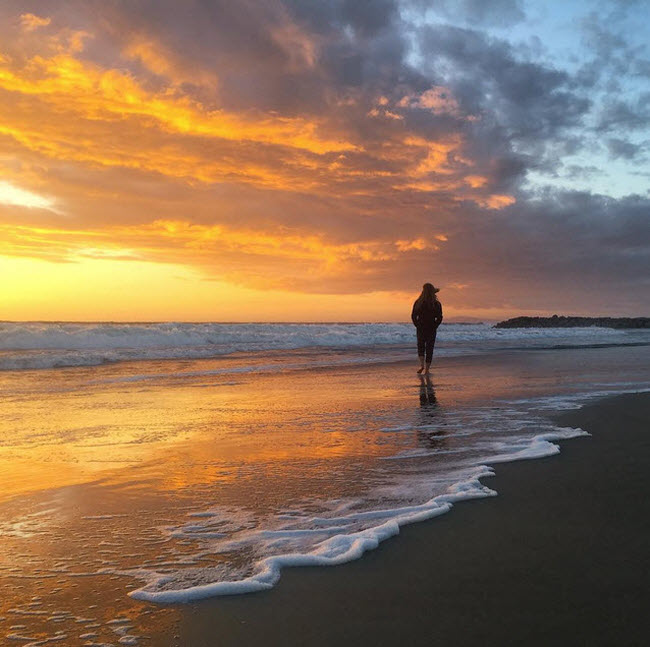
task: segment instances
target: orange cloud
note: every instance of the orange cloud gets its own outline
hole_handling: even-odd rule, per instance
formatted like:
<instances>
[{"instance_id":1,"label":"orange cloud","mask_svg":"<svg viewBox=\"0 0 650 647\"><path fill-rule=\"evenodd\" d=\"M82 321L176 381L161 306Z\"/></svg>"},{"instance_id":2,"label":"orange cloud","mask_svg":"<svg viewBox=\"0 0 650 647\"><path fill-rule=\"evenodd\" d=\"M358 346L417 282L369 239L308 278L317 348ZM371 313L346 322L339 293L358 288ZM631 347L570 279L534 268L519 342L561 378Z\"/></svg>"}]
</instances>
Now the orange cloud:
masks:
<instances>
[{"instance_id":1,"label":"orange cloud","mask_svg":"<svg viewBox=\"0 0 650 647\"><path fill-rule=\"evenodd\" d=\"M458 192L471 201L475 196L465 188L483 189L475 201L483 205L488 181L472 171L473 162L466 157L464 139L458 132L432 138L409 134L399 113L389 110L390 99L380 95L375 113L396 125L378 143L363 145L325 117L283 116L275 113L239 112L210 108L184 91L184 81L208 84L214 94L217 89L217 74L186 71L175 54L142 33L131 38L120 52L124 60L136 61L169 84L155 90L126 69L101 66L79 57L88 32L62 30L42 45L46 50L20 58L0 57L0 87L8 98L0 106L0 133L25 149L52 160L68 160L85 166L116 167L158 174L188 183L239 183L291 192L369 196L381 191ZM301 43L293 65L312 66L317 58L317 44L300 29L285 25L272 33L286 45ZM454 109L456 103L444 88L435 87L408 101L430 110Z\"/></svg>"},{"instance_id":2,"label":"orange cloud","mask_svg":"<svg viewBox=\"0 0 650 647\"><path fill-rule=\"evenodd\" d=\"M415 108L424 109L438 115L447 114L454 116L461 116L460 106L449 89L441 86L435 86L418 95L406 95L396 104L403 108Z\"/></svg>"},{"instance_id":3,"label":"orange cloud","mask_svg":"<svg viewBox=\"0 0 650 647\"><path fill-rule=\"evenodd\" d=\"M451 165L450 153L461 148L461 140L460 136L454 136L445 141L439 141L433 142L416 138L409 138L406 143L418 146L426 151L426 155L421 159L414 171L415 175L420 176L427 175L433 172L446 175L455 173Z\"/></svg>"},{"instance_id":4,"label":"orange cloud","mask_svg":"<svg viewBox=\"0 0 650 647\"><path fill-rule=\"evenodd\" d=\"M20 20L22 29L26 31L32 31L41 27L48 26L51 22L51 18L43 18L31 13L27 13L20 16Z\"/></svg>"},{"instance_id":5,"label":"orange cloud","mask_svg":"<svg viewBox=\"0 0 650 647\"><path fill-rule=\"evenodd\" d=\"M422 251L427 249L432 250L436 250L440 248L423 238L418 238L413 240L399 240L394 243L400 252L404 252L412 250ZM446 240L446 237L439 235L434 237L439 240Z\"/></svg>"},{"instance_id":6,"label":"orange cloud","mask_svg":"<svg viewBox=\"0 0 650 647\"><path fill-rule=\"evenodd\" d=\"M513 196L500 194L494 194L483 197L476 197L475 200L480 206L497 210L514 204L516 200Z\"/></svg>"},{"instance_id":7,"label":"orange cloud","mask_svg":"<svg viewBox=\"0 0 650 647\"><path fill-rule=\"evenodd\" d=\"M284 52L288 61L288 69L291 71L297 71L306 68L313 68L317 59L317 43L314 37L308 34L292 21L287 19L280 25L273 27L270 32L271 38Z\"/></svg>"},{"instance_id":8,"label":"orange cloud","mask_svg":"<svg viewBox=\"0 0 650 647\"><path fill-rule=\"evenodd\" d=\"M0 89L32 97L60 112L64 111L83 119L113 121L133 117L152 122L165 131L182 134L236 141L248 141L283 146L289 146L319 154L338 151L354 150L356 146L342 138L331 138L319 132L321 125L305 118L256 115L247 117L222 110L208 110L197 101L170 91L157 93L147 91L128 73L115 69L103 69L80 60L67 53L59 53L49 57L35 55L18 69L13 69L8 59L2 60L0 70ZM148 62L159 69L166 68L162 58L147 57ZM147 51L146 46L141 45L137 52Z\"/></svg>"},{"instance_id":9,"label":"orange cloud","mask_svg":"<svg viewBox=\"0 0 650 647\"><path fill-rule=\"evenodd\" d=\"M464 178L465 183L469 185L470 187L475 188L479 188L485 186L488 181L487 177L474 175L469 175Z\"/></svg>"},{"instance_id":10,"label":"orange cloud","mask_svg":"<svg viewBox=\"0 0 650 647\"><path fill-rule=\"evenodd\" d=\"M321 276L347 272L349 263L371 263L397 260L402 253L438 250L438 246L425 238L390 240L364 240L348 243L328 242L324 236L316 234L296 233L287 230L263 231L219 225L200 225L181 220L159 220L143 226L115 226L87 231L52 227L33 227L18 225L0 225L0 256L28 256L72 263L82 257L198 264L222 273L230 273L235 259L254 258L281 268L287 261L302 263L303 270ZM437 235L439 241L446 239L444 235Z\"/></svg>"},{"instance_id":11,"label":"orange cloud","mask_svg":"<svg viewBox=\"0 0 650 647\"><path fill-rule=\"evenodd\" d=\"M142 35L134 35L121 52L122 56L127 60L140 62L146 69L158 76L163 77L175 86L187 83L205 86L213 91L218 87L218 77L214 72L192 66L183 61L173 52L169 50L160 43L149 37Z\"/></svg>"}]
</instances>

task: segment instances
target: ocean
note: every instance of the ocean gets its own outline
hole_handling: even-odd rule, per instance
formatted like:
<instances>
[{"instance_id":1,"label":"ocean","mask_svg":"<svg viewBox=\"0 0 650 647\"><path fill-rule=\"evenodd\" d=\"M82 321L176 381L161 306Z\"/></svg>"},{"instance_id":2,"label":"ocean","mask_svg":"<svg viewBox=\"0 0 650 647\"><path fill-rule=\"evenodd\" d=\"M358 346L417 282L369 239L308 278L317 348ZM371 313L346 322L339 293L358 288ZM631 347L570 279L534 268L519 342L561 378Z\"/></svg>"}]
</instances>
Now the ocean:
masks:
<instances>
[{"instance_id":1,"label":"ocean","mask_svg":"<svg viewBox=\"0 0 650 647\"><path fill-rule=\"evenodd\" d=\"M331 357L332 353L340 352L342 361L357 361L359 354L364 353L373 361L385 361L393 350L398 358L413 342L413 326L409 323L93 323L0 322L0 370L47 369L80 366L92 366L123 361L215 359L242 353L262 357L276 358L270 351L281 351L317 349ZM443 324L444 336L438 345L437 355L468 354L486 351L634 345L648 343L648 330L618 330L594 327L582 328L497 329L489 324L461 324Z\"/></svg>"},{"instance_id":2,"label":"ocean","mask_svg":"<svg viewBox=\"0 0 650 647\"><path fill-rule=\"evenodd\" d=\"M298 565L332 566L359 558L407 525L448 513L461 500L494 496L489 479L502 462L552 456L560 451L558 441L586 435L581 429L557 427L548 416L604 395L650 389L650 331L594 328L554 329L496 329L487 324L443 324L439 331L430 380L416 376L415 332L411 324L13 323L0 323L0 538L0 629L6 635L59 641L134 644L163 627L159 604L179 605L209 597L269 590L280 582L283 568Z\"/></svg>"}]
</instances>

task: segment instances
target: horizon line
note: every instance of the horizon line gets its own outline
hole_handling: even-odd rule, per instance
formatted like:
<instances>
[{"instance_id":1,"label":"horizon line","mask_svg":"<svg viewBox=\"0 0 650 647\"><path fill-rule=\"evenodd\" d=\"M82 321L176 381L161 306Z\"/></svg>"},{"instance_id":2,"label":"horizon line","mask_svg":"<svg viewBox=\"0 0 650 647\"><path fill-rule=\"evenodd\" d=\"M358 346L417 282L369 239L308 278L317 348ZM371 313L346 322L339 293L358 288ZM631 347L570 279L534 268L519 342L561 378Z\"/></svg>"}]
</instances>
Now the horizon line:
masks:
<instances>
[{"instance_id":1,"label":"horizon line","mask_svg":"<svg viewBox=\"0 0 650 647\"><path fill-rule=\"evenodd\" d=\"M306 325L333 324L394 324L411 323L410 320L386 320L378 321L358 320L354 321L334 320L303 321L299 320L279 320L275 321L261 320L249 321L225 320L221 321L213 320L179 320L175 319L163 320L63 320L29 319L22 320L0 319L0 323L18 323L83 324L156 324L172 323L193 324L222 324L226 325L243 324L302 324ZM475 322L466 319L446 320L446 323L468 323L475 324L492 322L498 320L486 318L475 318Z\"/></svg>"}]
</instances>

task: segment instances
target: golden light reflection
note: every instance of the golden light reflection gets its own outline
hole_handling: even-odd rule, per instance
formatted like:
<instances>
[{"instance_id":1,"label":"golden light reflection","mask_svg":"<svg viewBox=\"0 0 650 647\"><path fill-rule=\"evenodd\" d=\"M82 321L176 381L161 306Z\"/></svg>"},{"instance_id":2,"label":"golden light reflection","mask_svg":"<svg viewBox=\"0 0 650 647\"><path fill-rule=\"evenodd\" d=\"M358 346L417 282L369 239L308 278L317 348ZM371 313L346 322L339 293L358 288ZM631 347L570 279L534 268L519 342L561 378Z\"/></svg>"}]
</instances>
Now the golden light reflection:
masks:
<instances>
[{"instance_id":1,"label":"golden light reflection","mask_svg":"<svg viewBox=\"0 0 650 647\"><path fill-rule=\"evenodd\" d=\"M258 374L252 379L240 376L233 386L231 376L200 376L201 370L215 368L204 359L190 367L200 375L184 379L182 384L165 379L165 364L145 364L139 369L153 376L163 373L158 380L141 383L146 389L120 386L119 379L132 377L128 365L92 373L94 380L108 379L97 388L84 382L84 368L58 374L56 385L31 373L23 374L21 387L39 392L39 398L13 398L3 403L0 437L6 440L0 446L0 502L28 492L92 481L99 478L130 482L134 477L133 468L137 466L137 477L162 489L182 489L196 484L235 480L237 472L229 468L270 464L282 474L283 465L303 460L311 461L384 455L389 451L376 429L363 433L349 433L347 416L339 417L339 412L349 413L349 407L364 407L393 395L393 389L360 384L357 375L324 373L317 390L308 372Z\"/></svg>"},{"instance_id":2,"label":"golden light reflection","mask_svg":"<svg viewBox=\"0 0 650 647\"><path fill-rule=\"evenodd\" d=\"M386 436L383 410L402 411L411 422L421 409L420 393L403 364L363 365L316 369L305 363L305 370L277 371L277 367L264 368L266 357L251 363L252 373L218 373L224 370L242 368L241 358L185 361L170 372L169 362L125 363L90 369L67 369L55 375L29 372L0 377L0 394L13 390L11 398L3 398L0 432L0 502L26 492L103 479L106 483L163 490L180 490L204 484L209 486L237 480L238 469L269 470L280 480L303 463L319 475L327 474L328 460L362 461L393 454L402 441L408 446L417 439L412 436ZM511 394L520 380L516 367L482 363L452 362L445 365L445 387L436 391L438 404L443 407L484 398L487 381L495 398Z\"/></svg>"}]
</instances>

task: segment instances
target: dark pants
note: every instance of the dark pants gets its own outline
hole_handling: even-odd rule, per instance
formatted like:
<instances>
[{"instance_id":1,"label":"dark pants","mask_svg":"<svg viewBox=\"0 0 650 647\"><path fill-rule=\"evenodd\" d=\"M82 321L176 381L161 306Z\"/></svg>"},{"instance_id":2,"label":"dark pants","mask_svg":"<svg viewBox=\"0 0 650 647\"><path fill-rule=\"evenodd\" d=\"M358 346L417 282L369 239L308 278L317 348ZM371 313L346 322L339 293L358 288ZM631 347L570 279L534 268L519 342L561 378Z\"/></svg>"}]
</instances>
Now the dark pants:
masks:
<instances>
[{"instance_id":1,"label":"dark pants","mask_svg":"<svg viewBox=\"0 0 650 647\"><path fill-rule=\"evenodd\" d=\"M425 330L417 328L417 338L418 356L425 356L426 363L431 363L436 337L436 329L430 330Z\"/></svg>"}]
</instances>

